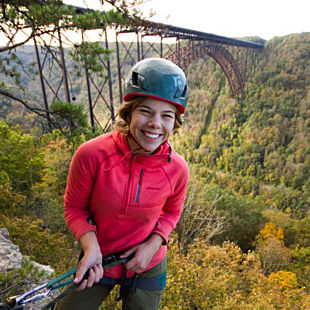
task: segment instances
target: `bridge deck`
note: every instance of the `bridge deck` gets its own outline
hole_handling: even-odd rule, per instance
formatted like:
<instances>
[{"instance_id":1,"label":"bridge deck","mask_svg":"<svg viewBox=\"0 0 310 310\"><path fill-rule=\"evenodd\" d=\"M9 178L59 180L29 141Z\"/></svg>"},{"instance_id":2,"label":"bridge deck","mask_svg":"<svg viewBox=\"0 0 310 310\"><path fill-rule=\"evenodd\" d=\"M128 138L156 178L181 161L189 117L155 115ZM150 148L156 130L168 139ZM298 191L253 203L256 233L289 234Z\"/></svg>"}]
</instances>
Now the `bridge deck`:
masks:
<instances>
[{"instance_id":1,"label":"bridge deck","mask_svg":"<svg viewBox=\"0 0 310 310\"><path fill-rule=\"evenodd\" d=\"M251 42L217 35L199 31L178 27L171 25L149 21L147 20L136 19L132 21L132 26L121 31L122 32L128 32L139 31L146 35L161 35L164 37L177 37L181 39L200 40L207 41L211 41L212 43L216 43L235 46L258 49L263 49L263 44ZM92 11L94 10L79 7L75 6L69 6L75 8L78 14L82 14L88 11Z\"/></svg>"}]
</instances>

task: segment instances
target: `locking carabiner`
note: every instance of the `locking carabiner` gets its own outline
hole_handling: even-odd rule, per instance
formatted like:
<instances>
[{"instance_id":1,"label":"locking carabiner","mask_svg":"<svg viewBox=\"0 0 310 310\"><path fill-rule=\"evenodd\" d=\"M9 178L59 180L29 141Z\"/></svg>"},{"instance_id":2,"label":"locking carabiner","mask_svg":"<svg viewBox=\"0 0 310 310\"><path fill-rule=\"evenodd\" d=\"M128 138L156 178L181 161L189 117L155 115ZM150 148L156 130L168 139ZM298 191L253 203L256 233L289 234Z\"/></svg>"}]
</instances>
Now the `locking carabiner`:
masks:
<instances>
[{"instance_id":1,"label":"locking carabiner","mask_svg":"<svg viewBox=\"0 0 310 310\"><path fill-rule=\"evenodd\" d=\"M39 300L45 297L50 293L51 289L52 288L47 288L47 283L46 283L32 289L21 295L9 297L3 304L0 304L0 310L9 310L23 309L26 304ZM44 292L33 295L36 293L41 290L45 290Z\"/></svg>"}]
</instances>

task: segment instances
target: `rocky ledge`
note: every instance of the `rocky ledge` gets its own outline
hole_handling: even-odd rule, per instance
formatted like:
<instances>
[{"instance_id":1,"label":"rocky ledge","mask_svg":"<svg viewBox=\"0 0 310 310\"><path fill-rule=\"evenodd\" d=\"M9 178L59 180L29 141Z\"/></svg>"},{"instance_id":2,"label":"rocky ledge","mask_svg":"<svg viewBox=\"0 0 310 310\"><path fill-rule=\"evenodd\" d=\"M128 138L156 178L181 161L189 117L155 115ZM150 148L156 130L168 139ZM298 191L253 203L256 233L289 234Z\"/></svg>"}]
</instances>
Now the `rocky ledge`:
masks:
<instances>
[{"instance_id":1,"label":"rocky ledge","mask_svg":"<svg viewBox=\"0 0 310 310\"><path fill-rule=\"evenodd\" d=\"M0 274L5 274L13 270L21 268L22 264L23 256L20 251L18 246L11 242L8 230L5 228L0 228ZM33 261L30 261L33 266L36 270L45 275L41 278L39 283L32 283L28 285L25 291L19 292L22 294L24 292L49 281L50 277L54 271L50 266L43 265ZM59 294L59 290L55 290L46 297L36 302L26 305L24 309L27 310L38 310L43 308L43 306L47 304L55 298Z\"/></svg>"}]
</instances>

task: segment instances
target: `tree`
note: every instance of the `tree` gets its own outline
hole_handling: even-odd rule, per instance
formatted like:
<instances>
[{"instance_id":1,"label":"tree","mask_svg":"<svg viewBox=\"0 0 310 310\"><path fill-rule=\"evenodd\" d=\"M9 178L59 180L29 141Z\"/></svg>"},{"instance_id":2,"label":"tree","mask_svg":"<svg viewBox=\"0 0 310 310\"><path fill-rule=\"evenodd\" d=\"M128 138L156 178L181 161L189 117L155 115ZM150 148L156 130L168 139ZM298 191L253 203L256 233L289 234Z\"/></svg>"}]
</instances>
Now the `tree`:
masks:
<instances>
[{"instance_id":1,"label":"tree","mask_svg":"<svg viewBox=\"0 0 310 310\"><path fill-rule=\"evenodd\" d=\"M220 213L218 209L218 205L222 198L220 191L215 196L209 186L202 186L197 180L193 180L189 186L186 200L184 204L182 215L176 229L179 244L182 245L184 251L187 252L188 248L194 241L198 237L204 240L207 244L215 237L219 235L228 229L227 220L226 216Z\"/></svg>"},{"instance_id":2,"label":"tree","mask_svg":"<svg viewBox=\"0 0 310 310\"><path fill-rule=\"evenodd\" d=\"M227 229L219 235L214 237L213 240L218 243L228 240L236 243L243 251L247 251L253 248L253 243L258 232L259 232L259 228L263 220L261 213L261 205L251 199L237 195L236 193L228 189L225 190L221 190L216 186L212 186L214 191L221 191L221 199L218 203L218 209L221 215L225 215L227 222Z\"/></svg>"},{"instance_id":3,"label":"tree","mask_svg":"<svg viewBox=\"0 0 310 310\"><path fill-rule=\"evenodd\" d=\"M91 29L97 27L104 28L109 25L123 25L142 15L137 6L144 1L126 1L122 0L112 1L101 1L103 10L103 6L106 2L110 4L110 9L106 10L104 14L100 11L85 9L77 9L72 6L64 4L61 0L3 0L0 10L0 28L7 41L6 45L0 48L0 52L11 51L35 38L45 35L54 35L55 31L63 29ZM23 32L23 39L19 36Z\"/></svg>"},{"instance_id":4,"label":"tree","mask_svg":"<svg viewBox=\"0 0 310 310\"><path fill-rule=\"evenodd\" d=\"M29 0L25 1L17 0L10 1L4 0L0 8L0 30L3 36L6 40L6 45L0 48L0 74L4 74L7 78L0 83L0 95L22 104L25 108L34 113L42 120L49 123L49 129L60 128L59 122L55 124L55 118L51 121L51 112L46 103L44 108L38 108L30 101L26 99L24 86L22 82L20 71L24 71L26 74L31 76L34 64L25 66L22 60L17 57L16 48L33 40L35 44L39 41L45 42L47 36L52 40L57 40L62 30L82 30L98 28L104 29L108 26L125 27L129 27L133 21L139 19L141 14L137 7L142 1L135 0L129 1L118 0L116 1L102 1L102 12L93 10L77 8L66 5L60 0ZM90 42L79 45L75 44L75 59L80 59L87 68L87 70L98 70L99 64L97 60L100 55L106 55L109 51L101 46L96 42ZM19 91L12 90L12 85L18 85ZM103 5L109 4L109 8L103 12ZM45 47L50 50L50 46L44 42Z\"/></svg>"},{"instance_id":5,"label":"tree","mask_svg":"<svg viewBox=\"0 0 310 310\"><path fill-rule=\"evenodd\" d=\"M35 148L35 140L32 136L22 133L18 126L14 127L11 127L5 123L0 121L0 170L8 175L10 183L14 191L25 194L29 193L31 186L40 179L40 173L43 166L43 161L42 154Z\"/></svg>"},{"instance_id":6,"label":"tree","mask_svg":"<svg viewBox=\"0 0 310 310\"><path fill-rule=\"evenodd\" d=\"M266 223L264 228L260 230L260 234L258 235L255 242L256 244L256 251L259 255L261 261L263 273L267 275L280 270L289 263L291 257L291 253L289 249L284 246L284 233L282 228L276 228L272 222Z\"/></svg>"}]
</instances>

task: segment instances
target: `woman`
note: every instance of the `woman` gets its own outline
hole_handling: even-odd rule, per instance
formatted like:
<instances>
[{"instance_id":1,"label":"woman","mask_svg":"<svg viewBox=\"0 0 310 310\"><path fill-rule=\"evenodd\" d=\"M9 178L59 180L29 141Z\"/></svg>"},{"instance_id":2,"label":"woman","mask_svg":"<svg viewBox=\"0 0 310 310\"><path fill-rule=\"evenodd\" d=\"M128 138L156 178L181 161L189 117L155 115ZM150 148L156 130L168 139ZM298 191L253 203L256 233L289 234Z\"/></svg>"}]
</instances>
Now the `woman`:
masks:
<instances>
[{"instance_id":1,"label":"woman","mask_svg":"<svg viewBox=\"0 0 310 310\"><path fill-rule=\"evenodd\" d=\"M180 116L184 111L188 97L188 93L185 75L179 67L167 60L154 58L140 61L132 68L126 83L124 102L119 111L120 120L112 133L100 136L83 144L77 151L71 163L65 197L65 216L67 224L81 245L84 255L80 262L75 281L79 286L56 305L56 309L96 309L109 294L115 283L119 283L124 276L123 283L136 274L137 281L142 284L132 289L125 285L122 290L123 308L135 310L158 309L165 281L167 244L169 234L175 227L181 213L189 176L187 165L183 158L173 151L167 141L169 137L183 123ZM133 256L126 264L115 266L102 272L102 257L115 252L122 252L121 258ZM88 278L83 281L83 276L88 271ZM94 220L95 225L89 221L90 217Z\"/></svg>"}]
</instances>

